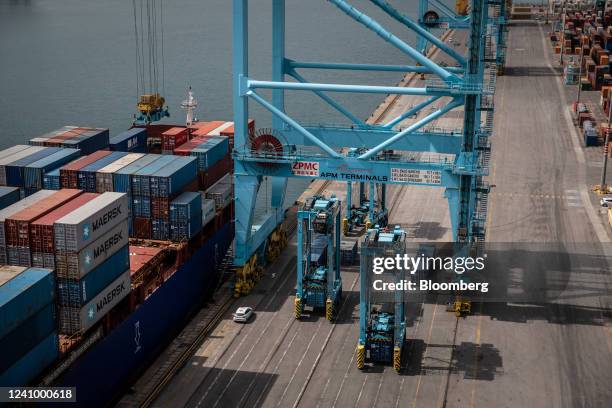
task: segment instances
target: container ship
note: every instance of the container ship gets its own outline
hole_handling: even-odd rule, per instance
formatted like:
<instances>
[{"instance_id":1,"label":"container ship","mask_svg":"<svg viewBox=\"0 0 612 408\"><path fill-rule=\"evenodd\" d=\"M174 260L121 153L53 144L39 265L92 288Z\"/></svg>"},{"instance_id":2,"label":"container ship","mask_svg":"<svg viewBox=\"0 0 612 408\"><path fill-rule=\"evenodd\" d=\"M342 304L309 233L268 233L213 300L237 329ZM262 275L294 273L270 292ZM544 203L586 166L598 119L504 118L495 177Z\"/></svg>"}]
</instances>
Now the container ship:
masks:
<instances>
[{"instance_id":1,"label":"container ship","mask_svg":"<svg viewBox=\"0 0 612 408\"><path fill-rule=\"evenodd\" d=\"M0 370L0 386L57 386L76 387L78 406L102 406L111 404L186 324L188 320L211 296L221 279L220 272L234 237L232 171L233 122L213 121L182 126L147 124L110 137L108 129L69 126L32 139L28 143L0 151L0 339L3 347Z\"/></svg>"}]
</instances>

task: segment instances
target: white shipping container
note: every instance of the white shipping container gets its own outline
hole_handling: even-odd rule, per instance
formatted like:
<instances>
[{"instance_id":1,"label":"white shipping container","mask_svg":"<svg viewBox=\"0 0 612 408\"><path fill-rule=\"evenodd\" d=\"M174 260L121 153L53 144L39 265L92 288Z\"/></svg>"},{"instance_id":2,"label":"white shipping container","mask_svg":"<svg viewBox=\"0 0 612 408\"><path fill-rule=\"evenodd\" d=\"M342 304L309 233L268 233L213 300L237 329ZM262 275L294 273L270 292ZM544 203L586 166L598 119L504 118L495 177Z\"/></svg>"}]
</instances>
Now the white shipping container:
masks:
<instances>
[{"instance_id":1,"label":"white shipping container","mask_svg":"<svg viewBox=\"0 0 612 408\"><path fill-rule=\"evenodd\" d=\"M222 209L229 205L232 199L232 179L229 173L222 178L218 181L205 192L205 197L209 199L214 199L217 209Z\"/></svg>"},{"instance_id":2,"label":"white shipping container","mask_svg":"<svg viewBox=\"0 0 612 408\"><path fill-rule=\"evenodd\" d=\"M59 319L60 333L67 334L73 334L79 331L85 331L89 329L103 317L116 305L130 293L131 289L131 285L130 270L128 269L89 302L81 308L59 306Z\"/></svg>"},{"instance_id":3,"label":"white shipping container","mask_svg":"<svg viewBox=\"0 0 612 408\"><path fill-rule=\"evenodd\" d=\"M96 191L99 193L114 191L113 180L113 174L128 165L144 156L144 154L138 153L131 153L113 162L97 171L96 178Z\"/></svg>"},{"instance_id":4,"label":"white shipping container","mask_svg":"<svg viewBox=\"0 0 612 408\"><path fill-rule=\"evenodd\" d=\"M119 250L129 244L128 220L126 219L109 231L94 242L77 252L67 251L56 251L56 272L58 277L65 278L80 279L112 256Z\"/></svg>"},{"instance_id":5,"label":"white shipping container","mask_svg":"<svg viewBox=\"0 0 612 408\"><path fill-rule=\"evenodd\" d=\"M214 129L208 133L207 134L207 135L212 136L219 136L221 132L225 130L233 125L233 122L225 122L224 124Z\"/></svg>"},{"instance_id":6,"label":"white shipping container","mask_svg":"<svg viewBox=\"0 0 612 408\"><path fill-rule=\"evenodd\" d=\"M123 193L105 192L81 207L56 221L54 225L55 246L56 250L71 251L76 252L96 240L128 217L128 205L127 194Z\"/></svg>"},{"instance_id":7,"label":"white shipping container","mask_svg":"<svg viewBox=\"0 0 612 408\"><path fill-rule=\"evenodd\" d=\"M26 149L24 149L8 156L4 157L0 159L0 185L4 186L7 185L6 170L6 166L14 162L29 156L35 153L42 151L46 147L38 146L31 146Z\"/></svg>"},{"instance_id":8,"label":"white shipping container","mask_svg":"<svg viewBox=\"0 0 612 408\"><path fill-rule=\"evenodd\" d=\"M0 265L0 286L12 279L27 269L26 267L18 266Z\"/></svg>"}]
</instances>

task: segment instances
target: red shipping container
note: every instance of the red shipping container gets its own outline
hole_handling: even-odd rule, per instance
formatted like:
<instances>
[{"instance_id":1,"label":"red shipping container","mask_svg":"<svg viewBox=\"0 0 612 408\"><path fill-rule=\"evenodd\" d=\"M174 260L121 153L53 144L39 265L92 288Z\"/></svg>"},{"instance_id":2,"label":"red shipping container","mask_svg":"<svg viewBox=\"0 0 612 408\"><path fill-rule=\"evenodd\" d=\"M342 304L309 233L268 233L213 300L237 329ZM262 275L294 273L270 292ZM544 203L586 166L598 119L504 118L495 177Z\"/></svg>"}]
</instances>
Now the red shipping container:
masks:
<instances>
[{"instance_id":1,"label":"red shipping container","mask_svg":"<svg viewBox=\"0 0 612 408\"><path fill-rule=\"evenodd\" d=\"M97 151L91 154L78 159L60 168L60 183L62 188L78 188L78 171L84 167L89 165L113 152L109 151L104 151Z\"/></svg>"},{"instance_id":2,"label":"red shipping container","mask_svg":"<svg viewBox=\"0 0 612 408\"><path fill-rule=\"evenodd\" d=\"M34 221L52 211L81 194L82 190L72 189L63 189L19 212L6 219L5 223L6 245L15 246L30 247L30 224Z\"/></svg>"},{"instance_id":3,"label":"red shipping container","mask_svg":"<svg viewBox=\"0 0 612 408\"><path fill-rule=\"evenodd\" d=\"M75 210L97 197L100 194L94 193L84 193L61 206L33 222L30 227L30 247L33 252L54 253L54 232L53 225L55 221Z\"/></svg>"},{"instance_id":4,"label":"red shipping container","mask_svg":"<svg viewBox=\"0 0 612 408\"><path fill-rule=\"evenodd\" d=\"M233 160L229 154L220 160L211 167L205 172L198 172L199 190L206 190L224 176L230 172L233 165Z\"/></svg>"},{"instance_id":5,"label":"red shipping container","mask_svg":"<svg viewBox=\"0 0 612 408\"><path fill-rule=\"evenodd\" d=\"M202 143L206 142L210 137L208 136L198 136L190 141L175 149L174 152L175 155L188 156L192 150L193 149Z\"/></svg>"},{"instance_id":6,"label":"red shipping container","mask_svg":"<svg viewBox=\"0 0 612 408\"><path fill-rule=\"evenodd\" d=\"M172 151L187 142L189 137L188 129L180 127L174 127L162 133L162 150Z\"/></svg>"},{"instance_id":7,"label":"red shipping container","mask_svg":"<svg viewBox=\"0 0 612 408\"><path fill-rule=\"evenodd\" d=\"M152 234L152 229L151 218L135 217L133 219L133 231L135 238L150 239Z\"/></svg>"},{"instance_id":8,"label":"red shipping container","mask_svg":"<svg viewBox=\"0 0 612 408\"><path fill-rule=\"evenodd\" d=\"M199 122L193 125L192 126L193 130L191 135L197 137L200 136L206 136L210 132L227 122L223 121L213 121L211 122Z\"/></svg>"},{"instance_id":9,"label":"red shipping container","mask_svg":"<svg viewBox=\"0 0 612 408\"><path fill-rule=\"evenodd\" d=\"M156 197L151 197L151 212L152 218L162 219L167 220L169 219L169 207L170 201L168 198Z\"/></svg>"}]
</instances>

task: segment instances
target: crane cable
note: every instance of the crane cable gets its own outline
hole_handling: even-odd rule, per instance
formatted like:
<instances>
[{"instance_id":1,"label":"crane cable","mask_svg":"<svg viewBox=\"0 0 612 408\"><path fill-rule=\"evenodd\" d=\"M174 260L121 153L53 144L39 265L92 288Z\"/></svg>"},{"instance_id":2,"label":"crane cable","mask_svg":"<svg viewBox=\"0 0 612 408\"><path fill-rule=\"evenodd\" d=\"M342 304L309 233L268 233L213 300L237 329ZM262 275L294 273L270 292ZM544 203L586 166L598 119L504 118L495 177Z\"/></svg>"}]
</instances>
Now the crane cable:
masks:
<instances>
[{"instance_id":1,"label":"crane cable","mask_svg":"<svg viewBox=\"0 0 612 408\"><path fill-rule=\"evenodd\" d=\"M137 98L142 94L159 94L159 83L161 74L162 90L165 94L164 28L163 17L163 0L136 0L132 0L132 4L134 21L134 31L136 50ZM160 69L160 62L158 57L161 52L161 72ZM159 1L159 8L157 5L157 1Z\"/></svg>"}]
</instances>

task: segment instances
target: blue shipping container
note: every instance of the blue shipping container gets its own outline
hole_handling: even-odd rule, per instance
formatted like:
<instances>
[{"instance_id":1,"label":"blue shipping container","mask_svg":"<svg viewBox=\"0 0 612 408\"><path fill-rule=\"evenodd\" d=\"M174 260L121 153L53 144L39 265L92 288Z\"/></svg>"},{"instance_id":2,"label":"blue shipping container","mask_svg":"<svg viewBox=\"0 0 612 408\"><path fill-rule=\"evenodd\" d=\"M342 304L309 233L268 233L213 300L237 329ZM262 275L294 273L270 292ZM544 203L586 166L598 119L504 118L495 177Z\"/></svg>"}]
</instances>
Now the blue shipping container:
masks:
<instances>
[{"instance_id":1,"label":"blue shipping container","mask_svg":"<svg viewBox=\"0 0 612 408\"><path fill-rule=\"evenodd\" d=\"M152 219L152 239L157 240L166 240L170 239L170 225L167 220L159 219Z\"/></svg>"},{"instance_id":2,"label":"blue shipping container","mask_svg":"<svg viewBox=\"0 0 612 408\"><path fill-rule=\"evenodd\" d=\"M8 352L0 353L0 373L7 369L55 330L56 326L56 322L54 316L54 304L50 303L15 329L0 339L0 350L4 350Z\"/></svg>"},{"instance_id":3,"label":"blue shipping container","mask_svg":"<svg viewBox=\"0 0 612 408\"><path fill-rule=\"evenodd\" d=\"M198 192L185 192L172 201L170 205L170 221L188 220L197 214L201 217L202 207L202 195Z\"/></svg>"},{"instance_id":4,"label":"blue shipping container","mask_svg":"<svg viewBox=\"0 0 612 408\"><path fill-rule=\"evenodd\" d=\"M43 177L43 189L56 190L62 189L61 188L60 167L47 173Z\"/></svg>"},{"instance_id":5,"label":"blue shipping container","mask_svg":"<svg viewBox=\"0 0 612 408\"><path fill-rule=\"evenodd\" d=\"M14 329L37 312L50 303L54 302L55 288L55 281L53 271L49 269L39 268L29 268L24 271L0 286L0 337L2 337Z\"/></svg>"},{"instance_id":6,"label":"blue shipping container","mask_svg":"<svg viewBox=\"0 0 612 408\"><path fill-rule=\"evenodd\" d=\"M146 167L163 156L155 154L148 154L116 172L113 175L113 187L116 192L122 192L130 194L131 192L131 176L140 170Z\"/></svg>"},{"instance_id":7,"label":"blue shipping container","mask_svg":"<svg viewBox=\"0 0 612 408\"><path fill-rule=\"evenodd\" d=\"M126 270L129 266L129 245L126 245L97 267L78 280L67 278L57 278L57 292L58 304L73 307L79 307L84 305L96 296L102 290Z\"/></svg>"},{"instance_id":8,"label":"blue shipping container","mask_svg":"<svg viewBox=\"0 0 612 408\"><path fill-rule=\"evenodd\" d=\"M44 158L30 164L24 168L24 187L32 189L43 189L43 178L46 172L56 169L59 169L63 165L80 157L80 150L76 149L66 148L67 149L62 149Z\"/></svg>"},{"instance_id":9,"label":"blue shipping container","mask_svg":"<svg viewBox=\"0 0 612 408\"><path fill-rule=\"evenodd\" d=\"M20 200L20 192L18 187L12 187L0 186L0 210L5 208L15 203Z\"/></svg>"},{"instance_id":10,"label":"blue shipping container","mask_svg":"<svg viewBox=\"0 0 612 408\"><path fill-rule=\"evenodd\" d=\"M0 374L0 383L3 386L25 386L36 377L47 367L59 357L58 339L57 333L54 332L37 345L7 370Z\"/></svg>"},{"instance_id":11,"label":"blue shipping container","mask_svg":"<svg viewBox=\"0 0 612 408\"><path fill-rule=\"evenodd\" d=\"M169 164L176 159L176 156L167 156L162 155L159 159L135 173L131 178L131 190L132 194L150 197L150 177Z\"/></svg>"},{"instance_id":12,"label":"blue shipping container","mask_svg":"<svg viewBox=\"0 0 612 408\"><path fill-rule=\"evenodd\" d=\"M225 156L229 150L229 141L228 137L222 136L214 136L199 145L190 151L190 156L194 156L198 158L198 167L199 171L205 171Z\"/></svg>"},{"instance_id":13,"label":"blue shipping container","mask_svg":"<svg viewBox=\"0 0 612 408\"><path fill-rule=\"evenodd\" d=\"M192 238L199 232L202 230L202 217L200 213L189 219L185 220L171 221L170 224L170 239L177 242L179 241L188 240Z\"/></svg>"},{"instance_id":14,"label":"blue shipping container","mask_svg":"<svg viewBox=\"0 0 612 408\"><path fill-rule=\"evenodd\" d=\"M151 217L151 201L150 197L137 195L133 195L131 199L132 205L131 210L133 215L137 217L143 217L147 218Z\"/></svg>"},{"instance_id":15,"label":"blue shipping container","mask_svg":"<svg viewBox=\"0 0 612 408\"><path fill-rule=\"evenodd\" d=\"M182 189L197 178L198 167L197 166L197 159L193 157L173 156L168 156L175 158L172 162L152 175L150 179L150 192L153 197L172 197L180 193Z\"/></svg>"},{"instance_id":16,"label":"blue shipping container","mask_svg":"<svg viewBox=\"0 0 612 408\"><path fill-rule=\"evenodd\" d=\"M147 133L146 128L132 128L113 137L110 140L109 148L113 151L136 152L145 152L147 145Z\"/></svg>"},{"instance_id":17,"label":"blue shipping container","mask_svg":"<svg viewBox=\"0 0 612 408\"><path fill-rule=\"evenodd\" d=\"M7 185L21 187L24 185L24 167L43 158L51 155L60 150L60 148L48 147L40 151L34 153L28 156L11 163L5 167L6 171L6 177Z\"/></svg>"},{"instance_id":18,"label":"blue shipping container","mask_svg":"<svg viewBox=\"0 0 612 408\"><path fill-rule=\"evenodd\" d=\"M85 156L96 151L106 149L109 145L109 129L94 128L87 131L82 134L67 140L62 143L63 147L79 148Z\"/></svg>"},{"instance_id":19,"label":"blue shipping container","mask_svg":"<svg viewBox=\"0 0 612 408\"><path fill-rule=\"evenodd\" d=\"M78 175L78 188L88 192L97 192L96 175L97 171L111 163L129 154L125 152L112 152L112 153L79 170Z\"/></svg>"}]
</instances>

